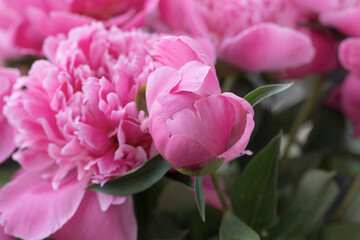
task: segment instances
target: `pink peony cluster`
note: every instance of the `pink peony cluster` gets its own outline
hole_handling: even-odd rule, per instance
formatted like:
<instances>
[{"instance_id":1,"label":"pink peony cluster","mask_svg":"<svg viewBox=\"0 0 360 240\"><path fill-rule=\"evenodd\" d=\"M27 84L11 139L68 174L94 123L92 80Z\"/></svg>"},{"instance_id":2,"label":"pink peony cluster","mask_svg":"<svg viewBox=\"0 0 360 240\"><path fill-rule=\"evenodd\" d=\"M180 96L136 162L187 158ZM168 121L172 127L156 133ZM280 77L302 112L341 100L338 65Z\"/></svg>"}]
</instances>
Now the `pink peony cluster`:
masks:
<instances>
[{"instance_id":1,"label":"pink peony cluster","mask_svg":"<svg viewBox=\"0 0 360 240\"><path fill-rule=\"evenodd\" d=\"M21 164L22 170L0 191L0 222L6 233L26 239L35 239L44 238L50 235L64 239L136 239L136 225L130 197L117 197L83 190L90 183L104 183L115 176L119 176L139 166L156 153L152 143L152 138L147 129L146 118L143 111L137 111L135 99L138 88L147 81L148 76L154 69L150 52L151 46L158 37L139 31L124 32L115 27L108 30L100 23L71 30L67 38L61 36L48 38L45 43L43 50L48 60L36 61L27 75L19 78L12 93L4 107L4 114L16 131L15 142L19 149L12 157ZM89 226L98 225L89 231Z\"/></svg>"},{"instance_id":2,"label":"pink peony cluster","mask_svg":"<svg viewBox=\"0 0 360 240\"><path fill-rule=\"evenodd\" d=\"M331 104L340 107L344 113L350 120L353 124L356 136L360 137L360 116L359 112L360 102L359 96L360 86L360 73L359 69L360 65L360 26L358 23L360 20L360 1L358 0L347 1L335 0L307 1L293 0L296 5L306 14L311 17L318 19L320 23L326 26L334 28L338 31L343 34L338 53L341 64L346 69L350 71L349 75L339 87L335 89L331 96Z\"/></svg>"},{"instance_id":3,"label":"pink peony cluster","mask_svg":"<svg viewBox=\"0 0 360 240\"><path fill-rule=\"evenodd\" d=\"M11 50L18 49L22 53L41 54L42 46L44 39L48 36L52 36L61 33L66 33L72 28L90 23L95 20L102 21L106 27L117 26L127 30L136 27L141 27L145 20L146 14L156 6L156 0L122 0L118 1L112 0L70 0L66 1L46 0L35 0L31 1L25 0L14 0L12 1L0 0L0 19L3 20L0 24L0 36L4 34L5 43L0 43L0 50L9 45Z\"/></svg>"},{"instance_id":4,"label":"pink peony cluster","mask_svg":"<svg viewBox=\"0 0 360 240\"><path fill-rule=\"evenodd\" d=\"M158 9L152 22L153 28L164 31L181 34L187 33L193 36L209 39L215 46L218 58L245 70L256 71L276 71L293 70L284 76L302 76L309 73L327 71L336 65L336 47L334 39L325 33L301 26L312 20L290 1L280 0L267 0L263 1L253 0L238 1L234 0L213 0L207 1L203 0L185 1L160 0Z\"/></svg>"},{"instance_id":5,"label":"pink peony cluster","mask_svg":"<svg viewBox=\"0 0 360 240\"><path fill-rule=\"evenodd\" d=\"M158 41L152 51L152 55L158 67L149 77L146 93L147 105L149 113L149 129L157 149L166 160L175 168L193 172L197 172L216 159L221 158L227 161L239 156L245 149L254 126L252 107L247 101L231 93L222 94L213 64L199 44L186 37L167 37Z\"/></svg>"}]
</instances>

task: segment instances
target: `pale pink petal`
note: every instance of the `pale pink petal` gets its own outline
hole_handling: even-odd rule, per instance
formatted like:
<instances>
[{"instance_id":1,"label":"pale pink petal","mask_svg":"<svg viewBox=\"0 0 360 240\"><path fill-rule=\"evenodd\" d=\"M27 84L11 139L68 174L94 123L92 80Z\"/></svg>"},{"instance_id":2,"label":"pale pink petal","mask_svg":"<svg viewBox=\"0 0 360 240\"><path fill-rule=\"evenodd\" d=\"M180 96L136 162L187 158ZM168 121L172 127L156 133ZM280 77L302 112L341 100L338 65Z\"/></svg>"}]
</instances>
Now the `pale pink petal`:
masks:
<instances>
[{"instance_id":1,"label":"pale pink petal","mask_svg":"<svg viewBox=\"0 0 360 240\"><path fill-rule=\"evenodd\" d=\"M298 66L310 62L314 56L315 52L311 42L310 38L303 34L290 28L283 27L273 24L266 23L262 24L258 24L248 28L239 34L232 38L229 38L222 42L219 51L219 58L245 70L256 71L276 71Z\"/></svg>"},{"instance_id":2,"label":"pale pink petal","mask_svg":"<svg viewBox=\"0 0 360 240\"><path fill-rule=\"evenodd\" d=\"M52 235L55 239L84 239L89 240L112 239L136 240L137 236L137 225L133 209L132 199L129 196L124 203L110 206L106 211L102 211L100 208L96 193L88 191L85 195L76 213L59 231Z\"/></svg>"},{"instance_id":3,"label":"pale pink petal","mask_svg":"<svg viewBox=\"0 0 360 240\"><path fill-rule=\"evenodd\" d=\"M209 46L202 47L198 42L188 37L183 36L181 37L164 37L156 42L151 52L152 57L154 58L155 64L157 67L164 66L169 66L176 69L180 69L185 63L192 61L199 61L204 63L210 66L213 64L213 60L210 56L211 56Z\"/></svg>"},{"instance_id":4,"label":"pale pink petal","mask_svg":"<svg viewBox=\"0 0 360 240\"><path fill-rule=\"evenodd\" d=\"M201 96L206 96L214 94L220 94L221 92L219 82L216 76L212 70L211 72L211 65L207 65L201 62L195 61L190 61L180 68L179 72L182 76L182 79L179 85L171 92L190 91Z\"/></svg>"},{"instance_id":5,"label":"pale pink petal","mask_svg":"<svg viewBox=\"0 0 360 240\"><path fill-rule=\"evenodd\" d=\"M79 206L85 192L84 189L88 182L85 177L82 181L78 181L75 174L69 176L57 190L53 190L51 186L51 182L40 178L39 172L21 172L10 182L1 189L0 194L0 224L4 226L4 231L8 234L27 239L40 239L45 238L59 229L74 215Z\"/></svg>"},{"instance_id":6,"label":"pale pink petal","mask_svg":"<svg viewBox=\"0 0 360 240\"><path fill-rule=\"evenodd\" d=\"M176 69L169 67L161 67L149 75L149 76L146 88L146 102L148 111L151 112L152 106L154 102L158 96L164 93L170 92L172 88L176 86L181 80L181 76L177 71Z\"/></svg>"},{"instance_id":7,"label":"pale pink petal","mask_svg":"<svg viewBox=\"0 0 360 240\"><path fill-rule=\"evenodd\" d=\"M326 12L320 15L320 21L325 25L331 26L348 35L355 36L360 36L360 24L358 24L360 21L360 7L356 7L352 8L348 8L343 10L332 11Z\"/></svg>"}]
</instances>

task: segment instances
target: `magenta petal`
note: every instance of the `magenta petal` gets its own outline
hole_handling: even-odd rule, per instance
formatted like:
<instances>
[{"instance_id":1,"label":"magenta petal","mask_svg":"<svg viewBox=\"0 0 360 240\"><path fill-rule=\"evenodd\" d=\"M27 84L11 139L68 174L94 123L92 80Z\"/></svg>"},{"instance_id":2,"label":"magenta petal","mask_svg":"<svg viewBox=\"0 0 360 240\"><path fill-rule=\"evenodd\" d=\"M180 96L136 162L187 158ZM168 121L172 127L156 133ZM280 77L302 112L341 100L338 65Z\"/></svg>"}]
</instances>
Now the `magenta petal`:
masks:
<instances>
[{"instance_id":1,"label":"magenta petal","mask_svg":"<svg viewBox=\"0 0 360 240\"><path fill-rule=\"evenodd\" d=\"M341 43L339 53L339 57L343 66L349 70L354 72L355 73L359 76L360 76L360 38L349 38L347 39Z\"/></svg>"},{"instance_id":2,"label":"magenta petal","mask_svg":"<svg viewBox=\"0 0 360 240\"><path fill-rule=\"evenodd\" d=\"M52 235L55 239L85 239L89 240L112 239L136 240L137 236L137 225L133 209L132 200L129 196L124 203L117 205L111 205L106 211L102 211L97 198L97 194L91 191L87 191L76 213L59 231Z\"/></svg>"},{"instance_id":3,"label":"magenta petal","mask_svg":"<svg viewBox=\"0 0 360 240\"><path fill-rule=\"evenodd\" d=\"M277 25L268 23L260 24L248 28L239 34L232 38L226 39L221 45L219 51L219 58L229 62L242 69L253 71L271 71L282 70L287 68L294 67L310 62L314 56L315 52L309 37L295 30L285 27L281 27Z\"/></svg>"},{"instance_id":4,"label":"magenta petal","mask_svg":"<svg viewBox=\"0 0 360 240\"><path fill-rule=\"evenodd\" d=\"M6 120L2 120L4 121L0 122L0 163L6 160L11 154L15 149L14 134L14 129L10 126Z\"/></svg>"},{"instance_id":5,"label":"magenta petal","mask_svg":"<svg viewBox=\"0 0 360 240\"><path fill-rule=\"evenodd\" d=\"M236 119L230 138L228 145L229 149L220 155L218 156L221 158L225 158L225 161L229 161L239 156L245 149L248 143L255 124L253 119L254 115L253 109L249 103L245 100L231 93L225 93L221 95L226 97L228 101L232 103L236 113Z\"/></svg>"},{"instance_id":6,"label":"magenta petal","mask_svg":"<svg viewBox=\"0 0 360 240\"><path fill-rule=\"evenodd\" d=\"M0 194L0 224L4 227L4 231L8 234L27 239L40 239L45 238L59 229L74 215L84 195L84 189L89 181L85 178L81 181L76 180L76 174L69 176L57 190L52 189L51 185L51 181L41 179L38 172L20 172L15 178L1 189Z\"/></svg>"},{"instance_id":7,"label":"magenta petal","mask_svg":"<svg viewBox=\"0 0 360 240\"><path fill-rule=\"evenodd\" d=\"M348 35L355 36L360 36L360 7L356 7L358 8L351 8L343 10L326 12L320 15L320 21L325 25L331 26Z\"/></svg>"},{"instance_id":8,"label":"magenta petal","mask_svg":"<svg viewBox=\"0 0 360 240\"><path fill-rule=\"evenodd\" d=\"M172 137L168 140L168 144L166 149L164 153L159 150L164 157L174 168L178 168L180 169L185 168L198 167L204 164L204 163L212 161L216 158L216 154L211 151L197 141L189 137L180 135L177 135Z\"/></svg>"},{"instance_id":9,"label":"magenta petal","mask_svg":"<svg viewBox=\"0 0 360 240\"><path fill-rule=\"evenodd\" d=\"M349 118L353 125L354 127L356 137L360 137L360 97L359 93L360 91L360 78L359 78L353 74L349 74L343 83L341 87L341 107L346 116Z\"/></svg>"}]
</instances>

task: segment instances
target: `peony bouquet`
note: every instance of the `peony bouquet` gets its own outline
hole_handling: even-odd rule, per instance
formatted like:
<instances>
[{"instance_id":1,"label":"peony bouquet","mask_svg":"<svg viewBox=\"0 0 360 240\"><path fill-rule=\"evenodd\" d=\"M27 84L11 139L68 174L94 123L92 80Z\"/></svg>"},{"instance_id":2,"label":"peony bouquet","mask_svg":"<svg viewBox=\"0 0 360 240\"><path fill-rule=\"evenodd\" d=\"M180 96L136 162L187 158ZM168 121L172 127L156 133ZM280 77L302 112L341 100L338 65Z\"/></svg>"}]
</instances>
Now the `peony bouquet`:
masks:
<instances>
[{"instance_id":1,"label":"peony bouquet","mask_svg":"<svg viewBox=\"0 0 360 240\"><path fill-rule=\"evenodd\" d=\"M219 239L224 240L339 240L360 238L360 50L360 1L323 0L319 1L274 0L67 0L0 0L0 239L113 240Z\"/></svg>"}]
</instances>

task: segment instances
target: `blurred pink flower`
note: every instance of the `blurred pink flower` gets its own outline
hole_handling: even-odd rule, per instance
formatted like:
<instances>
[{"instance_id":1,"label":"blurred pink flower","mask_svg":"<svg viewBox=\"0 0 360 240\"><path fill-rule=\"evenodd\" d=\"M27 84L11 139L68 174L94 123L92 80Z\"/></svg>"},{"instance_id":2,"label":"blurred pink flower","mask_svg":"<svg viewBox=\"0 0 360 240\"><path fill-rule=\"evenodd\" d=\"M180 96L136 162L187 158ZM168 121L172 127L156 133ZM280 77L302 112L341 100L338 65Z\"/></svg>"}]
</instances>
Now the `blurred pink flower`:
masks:
<instances>
[{"instance_id":1,"label":"blurred pink flower","mask_svg":"<svg viewBox=\"0 0 360 240\"><path fill-rule=\"evenodd\" d=\"M206 50L201 50L201 46L192 42L187 45L187 38L163 38L156 45L152 52L156 61L160 61L162 67L157 68L149 77L146 93L147 103L149 114L149 129L157 149L162 155L174 168L190 170L199 169L204 165L218 158L224 158L227 162L238 156L245 150L254 126L252 107L247 101L231 93L222 94L219 85L213 65L208 65L208 59L203 54ZM180 62L175 62L171 51L175 56L179 55Z\"/></svg>"},{"instance_id":2,"label":"blurred pink flower","mask_svg":"<svg viewBox=\"0 0 360 240\"><path fill-rule=\"evenodd\" d=\"M346 116L348 117L354 128L354 132L356 137L360 137L360 94L359 96L360 88L360 79L357 75L349 74L341 85L336 88L330 95L328 102L331 105L335 107L339 107Z\"/></svg>"},{"instance_id":3,"label":"blurred pink flower","mask_svg":"<svg viewBox=\"0 0 360 240\"><path fill-rule=\"evenodd\" d=\"M155 154L152 139L147 129L146 118L143 111L139 112L136 107L135 96L139 87L147 81L148 76L154 69L149 51L157 37L140 31L124 32L114 27L107 31L100 23L71 30L67 38L48 37L44 45L44 53L50 61L40 60L35 62L28 75L19 78L12 94L8 99L3 112L17 131L15 140L19 150L12 157L21 164L23 171L0 191L0 222L4 227L6 233L28 239L43 238L67 226L67 222L85 218L82 205L87 204L84 199L95 198L86 196L92 194L84 192L84 188L90 183L104 183L115 176L119 176L140 165ZM131 220L134 216L131 208L111 205L124 203L126 197L116 198L102 194L95 194L98 198L102 213L94 206L90 208L96 213L108 215L113 219L121 218L117 224L111 223L114 231L123 231L120 239L136 239L136 224ZM106 212L112 210L125 211L131 218L125 221L122 217Z\"/></svg>"},{"instance_id":4,"label":"blurred pink flower","mask_svg":"<svg viewBox=\"0 0 360 240\"><path fill-rule=\"evenodd\" d=\"M118 1L112 0L70 0L66 1L46 0L16 0L10 1L0 0L0 15L9 15L10 11L12 15L6 25L6 29L10 29L7 34L5 39L24 53L37 54L41 54L43 40L48 36L55 35L59 33L66 33L72 28L90 23L95 20L102 21L106 27L117 26L127 30L136 27L141 27L145 19L146 14L157 5L157 0L122 0ZM5 26L0 26L3 30Z\"/></svg>"},{"instance_id":5,"label":"blurred pink flower","mask_svg":"<svg viewBox=\"0 0 360 240\"><path fill-rule=\"evenodd\" d=\"M340 60L343 66L351 72L346 78L343 83L334 90L331 94L328 100L329 104L340 108L353 124L356 137L360 137L360 94L359 96L360 90L360 38L349 38L342 42L340 46L339 55Z\"/></svg>"},{"instance_id":6,"label":"blurred pink flower","mask_svg":"<svg viewBox=\"0 0 360 240\"><path fill-rule=\"evenodd\" d=\"M0 93L0 140L1 144L0 145L0 163L6 160L15 149L14 134L14 129L9 124L7 120L2 113L5 102L4 99L6 96L10 95L12 88L20 74L18 70L16 69L4 68L0 68L0 86L1 84Z\"/></svg>"},{"instance_id":7,"label":"blurred pink flower","mask_svg":"<svg viewBox=\"0 0 360 240\"><path fill-rule=\"evenodd\" d=\"M160 0L158 11L153 14L153 19L149 24L158 30L175 32L181 34L186 33L194 36L203 37L210 39L216 47L218 58L226 61L242 69L253 71L274 71L283 70L290 67L296 67L310 62L314 55L314 50L309 37L307 35L297 31L297 23L305 18L289 1L279 0L267 0L263 1L249 0L245 1L229 0L214 0L210 1L200 0L186 0L182 1Z\"/></svg>"},{"instance_id":8,"label":"blurred pink flower","mask_svg":"<svg viewBox=\"0 0 360 240\"><path fill-rule=\"evenodd\" d=\"M360 20L360 1L358 0L342 1L344 0L324 0L318 1L304 0L293 0L299 7L303 9L309 13L314 15L318 15L317 17L322 24L333 27L337 29L343 33L347 35L354 36L360 36L360 26L358 23Z\"/></svg>"}]
</instances>

